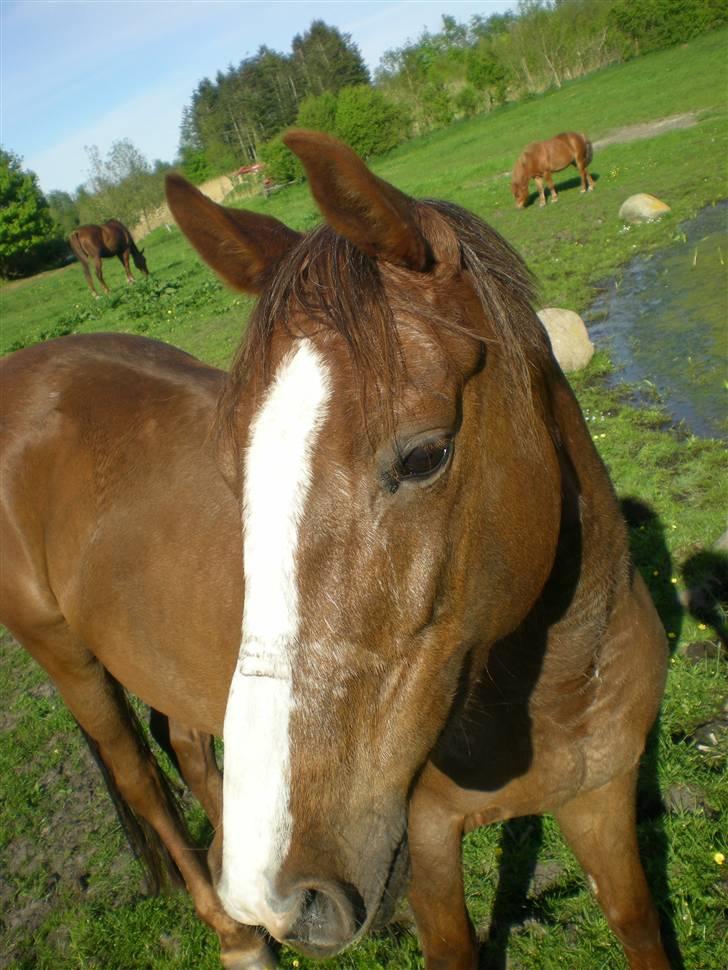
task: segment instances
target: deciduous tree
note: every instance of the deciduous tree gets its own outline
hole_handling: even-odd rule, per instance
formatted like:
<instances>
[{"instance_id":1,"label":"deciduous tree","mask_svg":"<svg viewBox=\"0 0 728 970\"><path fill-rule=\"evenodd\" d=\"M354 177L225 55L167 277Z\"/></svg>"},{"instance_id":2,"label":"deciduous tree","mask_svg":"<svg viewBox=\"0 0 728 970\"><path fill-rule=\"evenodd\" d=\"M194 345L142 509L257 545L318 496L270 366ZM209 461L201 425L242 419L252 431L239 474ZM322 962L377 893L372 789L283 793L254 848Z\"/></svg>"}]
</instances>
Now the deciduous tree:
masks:
<instances>
[{"instance_id":1,"label":"deciduous tree","mask_svg":"<svg viewBox=\"0 0 728 970\"><path fill-rule=\"evenodd\" d=\"M38 185L35 173L23 169L21 159L13 153L0 148L0 277L9 278L30 274L44 267L45 263L57 253L58 234L53 222L47 202Z\"/></svg>"}]
</instances>

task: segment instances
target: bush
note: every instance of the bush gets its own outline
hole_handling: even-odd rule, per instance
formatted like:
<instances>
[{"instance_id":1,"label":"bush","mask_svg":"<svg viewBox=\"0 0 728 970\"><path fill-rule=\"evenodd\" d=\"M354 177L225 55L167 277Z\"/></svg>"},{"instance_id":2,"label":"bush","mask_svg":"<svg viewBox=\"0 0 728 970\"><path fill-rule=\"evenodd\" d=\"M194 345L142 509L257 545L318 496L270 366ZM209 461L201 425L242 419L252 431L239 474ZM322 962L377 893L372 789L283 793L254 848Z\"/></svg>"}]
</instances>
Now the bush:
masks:
<instances>
[{"instance_id":1,"label":"bush","mask_svg":"<svg viewBox=\"0 0 728 970\"><path fill-rule=\"evenodd\" d=\"M296 123L298 127L334 134L336 129L336 122L337 100L336 96L330 92L325 92L319 96L310 96L303 100L299 108Z\"/></svg>"},{"instance_id":2,"label":"bush","mask_svg":"<svg viewBox=\"0 0 728 970\"><path fill-rule=\"evenodd\" d=\"M458 111L465 117L472 117L478 113L480 102L477 94L474 88L469 85L465 85L458 93L455 98L455 105Z\"/></svg>"},{"instance_id":3,"label":"bush","mask_svg":"<svg viewBox=\"0 0 728 970\"><path fill-rule=\"evenodd\" d=\"M404 140L407 134L406 120L401 110L386 99L381 93L366 84L342 89L339 93L336 112L336 134L345 141L359 154L365 157L389 151Z\"/></svg>"},{"instance_id":4,"label":"bush","mask_svg":"<svg viewBox=\"0 0 728 970\"><path fill-rule=\"evenodd\" d=\"M443 83L438 81L425 84L423 91L423 114L429 127L434 128L446 127L454 120L455 108L453 101L447 89Z\"/></svg>"},{"instance_id":5,"label":"bush","mask_svg":"<svg viewBox=\"0 0 728 970\"><path fill-rule=\"evenodd\" d=\"M609 18L612 24L635 44L635 53L644 53L684 42L699 34L718 27L728 22L728 4L723 0L619 0L610 11Z\"/></svg>"},{"instance_id":6,"label":"bush","mask_svg":"<svg viewBox=\"0 0 728 970\"><path fill-rule=\"evenodd\" d=\"M283 184L293 181L302 181L304 177L303 168L297 157L283 143L281 134L276 136L261 146L258 153L261 161L266 165L266 176L278 184Z\"/></svg>"}]
</instances>

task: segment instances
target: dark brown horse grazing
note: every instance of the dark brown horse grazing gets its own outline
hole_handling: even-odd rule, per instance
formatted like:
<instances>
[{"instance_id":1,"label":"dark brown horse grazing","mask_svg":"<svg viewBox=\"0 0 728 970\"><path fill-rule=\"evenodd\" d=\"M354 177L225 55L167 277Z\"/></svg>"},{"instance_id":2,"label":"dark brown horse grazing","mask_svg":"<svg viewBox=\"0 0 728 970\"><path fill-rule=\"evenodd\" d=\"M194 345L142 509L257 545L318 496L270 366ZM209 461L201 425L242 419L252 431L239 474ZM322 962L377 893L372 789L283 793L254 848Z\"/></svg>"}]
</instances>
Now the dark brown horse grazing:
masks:
<instances>
[{"instance_id":1,"label":"dark brown horse grazing","mask_svg":"<svg viewBox=\"0 0 728 970\"><path fill-rule=\"evenodd\" d=\"M591 163L593 155L591 142L582 134L571 132L564 132L548 140L529 144L523 151L515 164L512 175L511 189L518 208L524 208L528 198L528 184L530 179L534 177L539 192L540 206L545 206L544 178L550 189L552 202L558 202L558 196L551 173L564 169L572 163L578 168L582 185L581 192L591 191L594 187L594 182L586 167Z\"/></svg>"},{"instance_id":2,"label":"dark brown horse grazing","mask_svg":"<svg viewBox=\"0 0 728 970\"><path fill-rule=\"evenodd\" d=\"M89 262L93 261L96 275L104 290L108 295L109 291L102 274L102 259L114 256L118 257L124 268L128 284L135 282L130 270L129 260L130 254L137 269L147 276L148 272L147 264L142 250L138 249L128 229L119 220L111 219L101 225L89 224L80 226L69 235L69 244L81 265L88 285L95 297L98 298L89 269Z\"/></svg>"},{"instance_id":3,"label":"dark brown horse grazing","mask_svg":"<svg viewBox=\"0 0 728 970\"><path fill-rule=\"evenodd\" d=\"M474 970L478 958L463 895L460 848L463 831L503 818L554 812L634 970L669 968L635 841L635 789L638 763L660 702L666 667L665 637L642 580L630 562L624 526L610 481L530 302L529 276L514 250L476 217L448 202L416 202L372 174L346 146L319 132L290 132L285 141L302 161L326 224L302 237L270 217L217 206L177 175L168 179L168 202L184 234L227 283L260 297L238 356L228 376L162 343L123 335L73 336L20 351L3 361L3 548L0 616L50 674L133 810L155 828L187 883L200 916L219 933L223 964L236 970L260 970L276 964L257 926L308 955L330 957L388 918L412 868L408 889L428 970ZM120 684L169 717L182 771L218 826L207 869L191 848L166 798L159 771L130 723ZM210 736L226 740L222 803Z\"/></svg>"}]
</instances>

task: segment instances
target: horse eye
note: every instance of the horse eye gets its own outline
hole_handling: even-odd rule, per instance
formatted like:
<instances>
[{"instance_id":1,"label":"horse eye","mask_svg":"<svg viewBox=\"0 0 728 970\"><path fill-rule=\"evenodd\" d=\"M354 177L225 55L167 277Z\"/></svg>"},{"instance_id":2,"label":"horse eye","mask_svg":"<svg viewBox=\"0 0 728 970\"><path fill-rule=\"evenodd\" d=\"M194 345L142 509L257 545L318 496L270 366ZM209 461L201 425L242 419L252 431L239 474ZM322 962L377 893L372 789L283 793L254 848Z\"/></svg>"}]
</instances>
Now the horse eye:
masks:
<instances>
[{"instance_id":1,"label":"horse eye","mask_svg":"<svg viewBox=\"0 0 728 970\"><path fill-rule=\"evenodd\" d=\"M397 466L397 476L399 480L428 478L445 465L449 458L452 448L452 443L450 439L439 439L416 446L399 459Z\"/></svg>"}]
</instances>

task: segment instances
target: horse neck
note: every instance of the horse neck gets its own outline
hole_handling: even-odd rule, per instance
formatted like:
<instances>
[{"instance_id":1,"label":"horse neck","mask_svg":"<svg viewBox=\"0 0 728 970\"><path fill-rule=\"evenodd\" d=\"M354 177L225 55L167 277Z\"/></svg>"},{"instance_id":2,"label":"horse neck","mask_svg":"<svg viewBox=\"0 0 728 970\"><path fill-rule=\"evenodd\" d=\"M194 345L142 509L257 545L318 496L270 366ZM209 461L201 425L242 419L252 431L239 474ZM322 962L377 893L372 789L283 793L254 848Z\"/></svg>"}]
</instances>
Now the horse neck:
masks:
<instances>
[{"instance_id":1,"label":"horse neck","mask_svg":"<svg viewBox=\"0 0 728 970\"><path fill-rule=\"evenodd\" d=\"M127 237L129 247L132 257L137 268L140 268L140 264L141 254L128 230L125 230Z\"/></svg>"}]
</instances>

